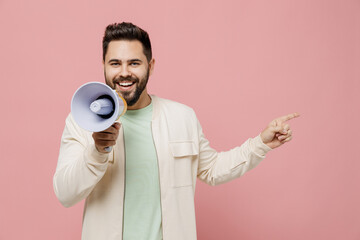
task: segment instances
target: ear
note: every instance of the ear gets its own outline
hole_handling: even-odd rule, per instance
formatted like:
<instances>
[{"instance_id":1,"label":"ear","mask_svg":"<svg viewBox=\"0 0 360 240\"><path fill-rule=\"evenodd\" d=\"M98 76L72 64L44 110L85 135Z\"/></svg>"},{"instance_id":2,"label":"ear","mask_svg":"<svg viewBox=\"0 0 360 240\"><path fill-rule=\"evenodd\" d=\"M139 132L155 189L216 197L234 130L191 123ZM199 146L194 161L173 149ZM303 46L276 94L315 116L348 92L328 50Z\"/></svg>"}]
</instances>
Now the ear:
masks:
<instances>
[{"instance_id":1,"label":"ear","mask_svg":"<svg viewBox=\"0 0 360 240\"><path fill-rule=\"evenodd\" d=\"M149 62L149 76L151 76L153 72L155 63L155 59L154 58L150 60L152 61Z\"/></svg>"}]
</instances>

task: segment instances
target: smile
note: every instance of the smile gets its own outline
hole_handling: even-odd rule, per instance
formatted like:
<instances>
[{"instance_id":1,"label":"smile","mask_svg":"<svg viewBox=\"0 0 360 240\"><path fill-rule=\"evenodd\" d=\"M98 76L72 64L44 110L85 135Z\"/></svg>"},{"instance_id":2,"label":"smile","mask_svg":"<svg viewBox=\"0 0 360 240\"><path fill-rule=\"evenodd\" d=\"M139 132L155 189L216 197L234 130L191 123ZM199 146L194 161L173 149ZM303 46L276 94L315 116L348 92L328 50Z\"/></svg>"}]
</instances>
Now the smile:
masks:
<instances>
[{"instance_id":1,"label":"smile","mask_svg":"<svg viewBox=\"0 0 360 240\"><path fill-rule=\"evenodd\" d=\"M132 89L135 84L135 82L131 82L125 81L127 82L118 82L117 85L119 86L119 90L122 91L128 91Z\"/></svg>"},{"instance_id":2,"label":"smile","mask_svg":"<svg viewBox=\"0 0 360 240\"><path fill-rule=\"evenodd\" d=\"M119 83L119 85L125 87L131 86L135 83L133 82L121 82L123 83Z\"/></svg>"}]
</instances>

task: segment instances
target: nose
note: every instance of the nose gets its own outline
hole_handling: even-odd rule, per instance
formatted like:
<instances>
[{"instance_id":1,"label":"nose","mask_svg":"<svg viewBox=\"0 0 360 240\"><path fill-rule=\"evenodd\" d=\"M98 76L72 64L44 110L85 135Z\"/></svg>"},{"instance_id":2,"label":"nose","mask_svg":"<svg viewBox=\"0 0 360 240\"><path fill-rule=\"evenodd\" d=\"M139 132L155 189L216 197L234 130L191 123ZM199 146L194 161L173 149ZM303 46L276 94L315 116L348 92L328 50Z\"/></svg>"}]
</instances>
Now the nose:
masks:
<instances>
[{"instance_id":1,"label":"nose","mask_svg":"<svg viewBox=\"0 0 360 240\"><path fill-rule=\"evenodd\" d=\"M128 70L128 66L125 64L123 64L121 69L120 76L123 77L127 77L131 75L130 71Z\"/></svg>"}]
</instances>

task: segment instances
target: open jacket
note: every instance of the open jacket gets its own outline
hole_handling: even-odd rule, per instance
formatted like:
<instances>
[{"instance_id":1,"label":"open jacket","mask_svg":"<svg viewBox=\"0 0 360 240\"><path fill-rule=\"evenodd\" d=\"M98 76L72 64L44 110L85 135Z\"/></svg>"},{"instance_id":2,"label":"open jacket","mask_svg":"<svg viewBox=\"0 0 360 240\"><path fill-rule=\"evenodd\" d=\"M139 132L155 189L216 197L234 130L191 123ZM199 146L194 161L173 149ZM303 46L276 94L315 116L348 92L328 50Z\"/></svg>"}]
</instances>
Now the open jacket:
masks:
<instances>
[{"instance_id":1,"label":"open jacket","mask_svg":"<svg viewBox=\"0 0 360 240\"><path fill-rule=\"evenodd\" d=\"M196 226L194 200L196 177L211 185L215 185L227 182L240 176L257 165L271 148L264 144L259 136L249 139L239 147L226 152L217 152L209 146L209 142L205 137L193 110L185 105L151 95L153 104L152 133L158 159L161 198L163 240L196 240ZM116 144L110 153L101 153L96 150L91 132L85 131L78 126L70 114L66 120L66 125L62 136L58 163L53 180L55 194L59 200L65 207L69 207L86 198L83 219L82 239L89 240L103 240L122 239L125 167L125 153L122 126Z\"/></svg>"}]
</instances>

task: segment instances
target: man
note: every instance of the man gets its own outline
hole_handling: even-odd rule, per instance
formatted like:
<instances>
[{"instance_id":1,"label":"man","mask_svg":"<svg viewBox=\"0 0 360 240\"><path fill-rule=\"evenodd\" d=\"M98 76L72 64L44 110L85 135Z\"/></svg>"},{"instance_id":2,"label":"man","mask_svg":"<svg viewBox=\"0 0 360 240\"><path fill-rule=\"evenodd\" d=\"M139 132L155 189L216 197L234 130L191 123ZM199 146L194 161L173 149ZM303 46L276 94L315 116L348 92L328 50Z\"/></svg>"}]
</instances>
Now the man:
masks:
<instances>
[{"instance_id":1,"label":"man","mask_svg":"<svg viewBox=\"0 0 360 240\"><path fill-rule=\"evenodd\" d=\"M103 41L103 64L106 84L117 91L128 103L128 112L104 132L90 133L78 127L70 113L67 119L61 143L58 165L54 177L54 190L59 200L64 206L69 207L86 198L83 220L82 239L91 239L178 240L187 240L196 239L194 200L196 177L212 186L223 183L239 177L259 163L268 151L291 140L292 132L286 121L299 116L297 113L291 114L275 119L257 137L249 139L239 147L220 153L211 148L192 109L184 105L148 94L146 88L149 76L153 73L155 61L152 57L151 46L148 35L145 31L130 23L110 24L106 29ZM109 146L113 147L110 153L104 149Z\"/></svg>"}]
</instances>

